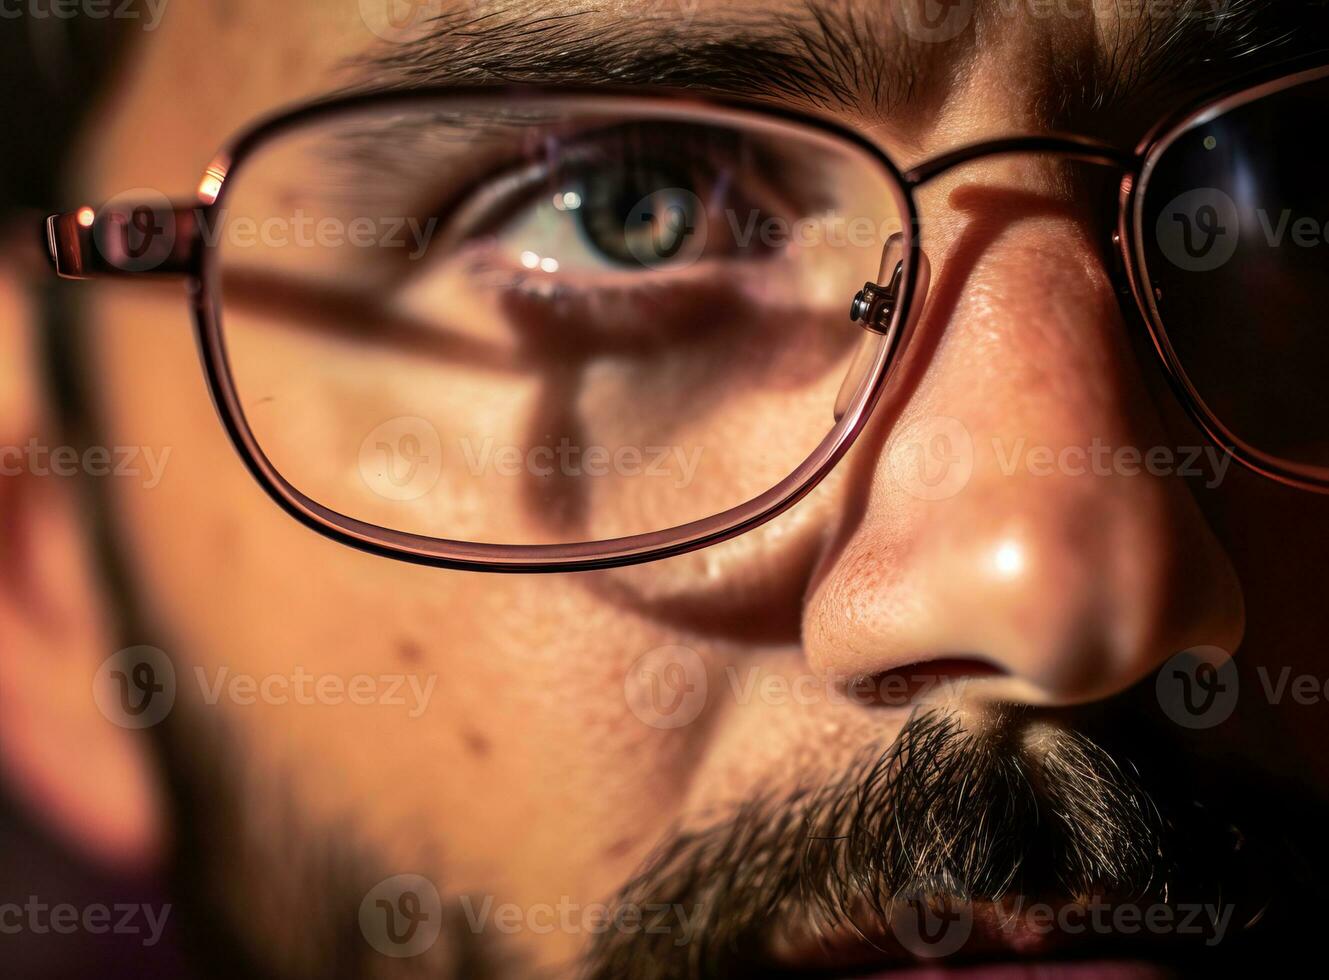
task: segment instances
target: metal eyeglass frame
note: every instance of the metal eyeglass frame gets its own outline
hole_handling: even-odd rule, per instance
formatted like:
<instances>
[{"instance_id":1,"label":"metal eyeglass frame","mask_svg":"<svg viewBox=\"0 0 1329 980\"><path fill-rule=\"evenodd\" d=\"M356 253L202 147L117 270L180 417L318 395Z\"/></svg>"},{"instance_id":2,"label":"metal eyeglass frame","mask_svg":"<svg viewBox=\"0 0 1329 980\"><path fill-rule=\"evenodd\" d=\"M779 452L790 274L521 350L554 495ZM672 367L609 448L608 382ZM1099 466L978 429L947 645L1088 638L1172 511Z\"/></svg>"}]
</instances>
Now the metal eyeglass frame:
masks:
<instances>
[{"instance_id":1,"label":"metal eyeglass frame","mask_svg":"<svg viewBox=\"0 0 1329 980\"><path fill-rule=\"evenodd\" d=\"M1329 493L1329 469L1297 465L1267 455L1235 436L1206 405L1187 376L1168 339L1147 276L1141 224L1144 193L1159 157L1184 133L1240 105L1329 75L1329 64L1235 83L1163 119L1131 153L1095 138L1072 135L1016 136L961 147L902 172L876 144L832 119L737 99L711 98L670 90L547 89L535 86L421 88L336 97L275 114L238 135L207 167L195 201L172 205L173 235L150 269L114 248L115 236L93 235L103 221L126 221L124 212L100 213L89 207L45 219L46 255L59 276L72 279L130 275L170 276L186 279L206 381L224 427L247 469L275 502L305 526L340 543L384 557L451 569L517 572L578 571L635 564L686 553L735 537L780 515L813 490L855 443L885 390L926 297L915 190L962 164L998 155L1046 154L1117 170L1121 175L1119 220L1113 237L1132 293L1173 389L1191 417L1212 441L1250 469L1284 484ZM850 144L876 163L891 182L903 221L901 260L886 284L868 284L855 300L851 315L882 338L863 379L827 437L793 473L761 495L723 513L666 530L610 540L559 545L508 546L439 539L370 525L325 507L288 483L264 455L246 420L228 362L220 312L217 248L208 246L199 230L223 204L228 180L261 145L290 129L345 112L452 99L492 97L619 99L623 105L691 107L707 119L791 124Z\"/></svg>"}]
</instances>

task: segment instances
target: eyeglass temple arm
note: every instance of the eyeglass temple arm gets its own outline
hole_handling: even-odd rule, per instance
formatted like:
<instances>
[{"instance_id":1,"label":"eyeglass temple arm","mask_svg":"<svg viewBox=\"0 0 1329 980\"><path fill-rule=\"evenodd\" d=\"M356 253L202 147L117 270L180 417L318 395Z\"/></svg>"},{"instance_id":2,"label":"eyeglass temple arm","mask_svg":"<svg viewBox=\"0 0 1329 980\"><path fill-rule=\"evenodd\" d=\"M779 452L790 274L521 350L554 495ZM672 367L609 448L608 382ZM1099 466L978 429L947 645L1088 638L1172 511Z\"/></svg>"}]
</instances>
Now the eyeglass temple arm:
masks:
<instances>
[{"instance_id":1,"label":"eyeglass temple arm","mask_svg":"<svg viewBox=\"0 0 1329 980\"><path fill-rule=\"evenodd\" d=\"M959 148L926 161L905 173L902 178L910 187L918 187L957 167L975 160L1002 155L1052 155L1133 173L1138 172L1140 161L1136 155L1094 138L1068 135L1050 135L1046 136L1018 136L982 142Z\"/></svg>"},{"instance_id":2,"label":"eyeglass temple arm","mask_svg":"<svg viewBox=\"0 0 1329 980\"><path fill-rule=\"evenodd\" d=\"M165 211L159 206L127 207L120 205L97 212L91 207L82 207L76 211L51 215L45 219L45 254L56 275L69 280L120 276L178 277L190 274L196 267L195 249L199 227L196 204L176 204Z\"/></svg>"}]
</instances>

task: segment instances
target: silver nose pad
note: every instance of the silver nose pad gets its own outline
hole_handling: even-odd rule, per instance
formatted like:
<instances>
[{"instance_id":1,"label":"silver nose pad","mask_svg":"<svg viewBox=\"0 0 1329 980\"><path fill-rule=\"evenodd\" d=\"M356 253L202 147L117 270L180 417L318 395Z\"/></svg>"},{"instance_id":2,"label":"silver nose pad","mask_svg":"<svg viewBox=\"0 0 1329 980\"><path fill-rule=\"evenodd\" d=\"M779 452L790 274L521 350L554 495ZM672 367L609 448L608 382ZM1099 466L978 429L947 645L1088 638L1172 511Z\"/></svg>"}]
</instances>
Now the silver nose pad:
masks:
<instances>
[{"instance_id":1,"label":"silver nose pad","mask_svg":"<svg viewBox=\"0 0 1329 980\"><path fill-rule=\"evenodd\" d=\"M850 309L850 320L864 326L864 334L837 396L834 418L839 422L859 395L871 376L871 369L885 347L892 356L902 333L908 335L916 325L924 308L930 283L930 263L921 248L916 252L918 265L909 321L902 332L895 315L903 289L905 240L903 234L896 234L886 241L877 283L869 282L854 296Z\"/></svg>"}]
</instances>

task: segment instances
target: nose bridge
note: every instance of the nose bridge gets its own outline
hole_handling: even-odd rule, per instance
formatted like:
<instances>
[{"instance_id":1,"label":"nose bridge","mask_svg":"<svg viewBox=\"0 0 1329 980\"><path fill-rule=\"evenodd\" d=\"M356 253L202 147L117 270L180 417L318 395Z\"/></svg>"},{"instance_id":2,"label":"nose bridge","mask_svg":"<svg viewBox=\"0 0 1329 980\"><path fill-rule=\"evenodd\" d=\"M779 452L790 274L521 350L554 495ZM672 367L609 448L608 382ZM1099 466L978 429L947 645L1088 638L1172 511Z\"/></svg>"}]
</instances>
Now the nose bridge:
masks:
<instances>
[{"instance_id":1,"label":"nose bridge","mask_svg":"<svg viewBox=\"0 0 1329 980\"><path fill-rule=\"evenodd\" d=\"M1140 167L1140 157L1103 141L1087 136L1059 134L1040 136L1013 136L968 144L924 161L904 173L903 177L906 184L915 189L959 167L972 162L999 157L1045 155L1115 169L1125 174L1136 175Z\"/></svg>"},{"instance_id":2,"label":"nose bridge","mask_svg":"<svg viewBox=\"0 0 1329 980\"><path fill-rule=\"evenodd\" d=\"M1169 448L1126 335L1120 308L1088 221L1036 189L963 185L952 188L946 198L963 220L933 237L934 283L918 334L900 366L907 379L851 463L850 485L859 496L856 517L827 556L807 611L806 646L814 667L833 673L869 674L934 660L973 658L998 666L1005 676L981 684L1009 699L1065 704L1103 696L1135 682L1177 650L1207 644L1233 650L1241 634L1241 600L1234 573L1181 478L1152 472L1142 464L1150 448ZM1122 466L1123 452L1141 461Z\"/></svg>"}]
</instances>

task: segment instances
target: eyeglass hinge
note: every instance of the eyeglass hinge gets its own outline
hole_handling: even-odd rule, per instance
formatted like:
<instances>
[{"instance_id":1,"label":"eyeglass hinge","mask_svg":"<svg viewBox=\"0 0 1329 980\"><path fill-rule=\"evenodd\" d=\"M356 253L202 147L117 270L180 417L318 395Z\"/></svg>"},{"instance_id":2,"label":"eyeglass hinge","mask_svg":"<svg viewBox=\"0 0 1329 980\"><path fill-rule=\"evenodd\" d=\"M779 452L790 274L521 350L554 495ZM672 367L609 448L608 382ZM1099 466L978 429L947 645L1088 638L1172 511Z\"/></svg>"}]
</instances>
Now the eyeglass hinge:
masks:
<instances>
[{"instance_id":1,"label":"eyeglass hinge","mask_svg":"<svg viewBox=\"0 0 1329 980\"><path fill-rule=\"evenodd\" d=\"M197 214L193 206L140 206L134 209L106 208L99 212L90 207L84 207L75 212L50 215L46 221L46 255L58 276L69 279L84 279L105 276L141 275L172 276L188 274L191 269L198 228Z\"/></svg>"}]
</instances>

